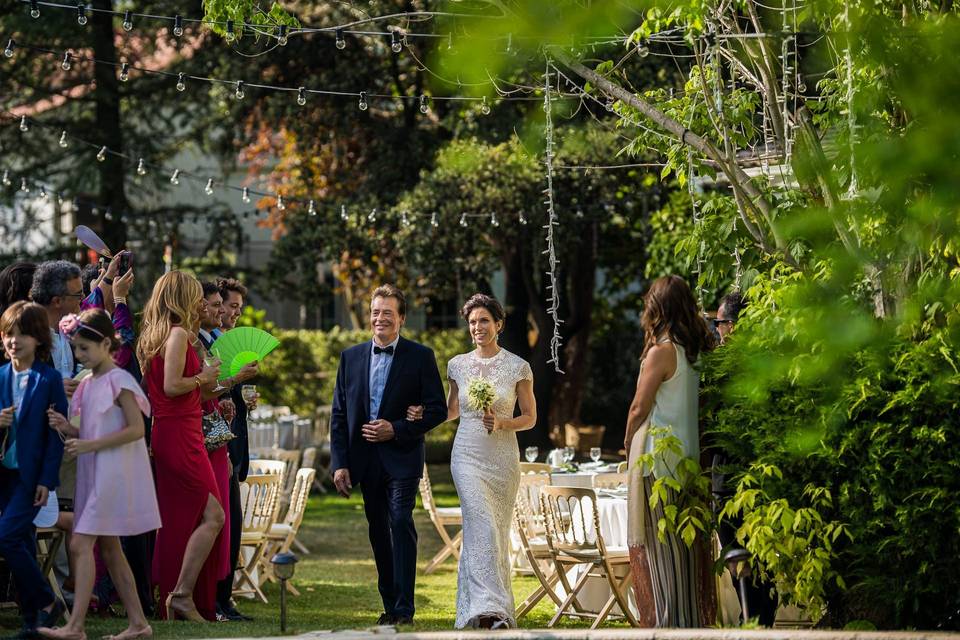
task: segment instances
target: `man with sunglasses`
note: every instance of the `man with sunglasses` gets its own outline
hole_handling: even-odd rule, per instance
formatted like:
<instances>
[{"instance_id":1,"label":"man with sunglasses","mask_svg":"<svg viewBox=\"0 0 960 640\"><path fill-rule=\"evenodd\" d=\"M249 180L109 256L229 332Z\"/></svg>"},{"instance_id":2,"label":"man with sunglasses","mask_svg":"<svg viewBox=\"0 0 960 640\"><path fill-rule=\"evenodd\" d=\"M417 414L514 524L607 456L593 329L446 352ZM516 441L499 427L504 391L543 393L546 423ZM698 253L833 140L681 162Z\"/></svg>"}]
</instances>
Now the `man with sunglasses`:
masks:
<instances>
[{"instance_id":1,"label":"man with sunglasses","mask_svg":"<svg viewBox=\"0 0 960 640\"><path fill-rule=\"evenodd\" d=\"M746 305L741 293L735 291L724 296L718 309L716 318L711 320L713 327L719 338L720 344L724 344L727 338L733 330L741 312Z\"/></svg>"},{"instance_id":2,"label":"man with sunglasses","mask_svg":"<svg viewBox=\"0 0 960 640\"><path fill-rule=\"evenodd\" d=\"M83 292L80 267L68 261L59 260L40 263L34 274L30 295L31 300L44 307L46 311L53 341L52 356L52 365L62 374L65 390L69 398L79 383L73 378L75 371L75 362L69 340L60 333L58 326L61 318L68 314L79 313Z\"/></svg>"}]
</instances>

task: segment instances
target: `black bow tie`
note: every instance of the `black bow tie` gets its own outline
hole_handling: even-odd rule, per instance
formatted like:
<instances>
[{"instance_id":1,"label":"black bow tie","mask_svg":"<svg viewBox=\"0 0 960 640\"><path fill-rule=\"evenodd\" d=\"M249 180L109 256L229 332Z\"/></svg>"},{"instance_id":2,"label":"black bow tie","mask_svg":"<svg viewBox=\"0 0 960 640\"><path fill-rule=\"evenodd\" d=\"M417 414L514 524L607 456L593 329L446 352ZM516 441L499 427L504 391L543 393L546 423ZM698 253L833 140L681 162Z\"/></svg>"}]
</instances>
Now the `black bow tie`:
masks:
<instances>
[{"instance_id":1,"label":"black bow tie","mask_svg":"<svg viewBox=\"0 0 960 640\"><path fill-rule=\"evenodd\" d=\"M392 357L394 353L394 346L389 346L382 348L378 346L374 346L373 350L375 355L380 355L378 354L384 353Z\"/></svg>"}]
</instances>

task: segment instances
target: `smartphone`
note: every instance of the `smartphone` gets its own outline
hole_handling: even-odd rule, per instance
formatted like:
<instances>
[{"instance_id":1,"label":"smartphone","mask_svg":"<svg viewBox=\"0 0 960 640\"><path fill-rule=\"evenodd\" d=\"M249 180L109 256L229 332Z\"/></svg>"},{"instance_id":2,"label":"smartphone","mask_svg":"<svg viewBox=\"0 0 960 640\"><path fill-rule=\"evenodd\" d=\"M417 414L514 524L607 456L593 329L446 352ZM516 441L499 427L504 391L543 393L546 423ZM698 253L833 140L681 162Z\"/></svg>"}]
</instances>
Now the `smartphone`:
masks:
<instances>
[{"instance_id":1,"label":"smartphone","mask_svg":"<svg viewBox=\"0 0 960 640\"><path fill-rule=\"evenodd\" d=\"M126 250L121 253L118 268L117 277L124 275L133 265L133 256L132 252Z\"/></svg>"}]
</instances>

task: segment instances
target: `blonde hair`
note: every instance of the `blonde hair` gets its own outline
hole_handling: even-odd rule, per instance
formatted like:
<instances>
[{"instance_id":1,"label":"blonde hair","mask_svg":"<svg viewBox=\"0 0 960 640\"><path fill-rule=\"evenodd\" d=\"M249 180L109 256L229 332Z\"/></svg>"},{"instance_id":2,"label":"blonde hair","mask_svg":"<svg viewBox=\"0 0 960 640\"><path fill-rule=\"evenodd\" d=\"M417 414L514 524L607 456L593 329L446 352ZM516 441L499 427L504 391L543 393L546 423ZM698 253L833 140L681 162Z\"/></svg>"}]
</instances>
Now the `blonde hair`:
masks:
<instances>
[{"instance_id":1,"label":"blonde hair","mask_svg":"<svg viewBox=\"0 0 960 640\"><path fill-rule=\"evenodd\" d=\"M173 326L180 326L189 331L199 324L199 308L202 297L202 287L198 280L189 274L174 270L157 279L150 298L145 305L141 332L137 344L137 355L143 372L147 371L153 358L161 352Z\"/></svg>"}]
</instances>

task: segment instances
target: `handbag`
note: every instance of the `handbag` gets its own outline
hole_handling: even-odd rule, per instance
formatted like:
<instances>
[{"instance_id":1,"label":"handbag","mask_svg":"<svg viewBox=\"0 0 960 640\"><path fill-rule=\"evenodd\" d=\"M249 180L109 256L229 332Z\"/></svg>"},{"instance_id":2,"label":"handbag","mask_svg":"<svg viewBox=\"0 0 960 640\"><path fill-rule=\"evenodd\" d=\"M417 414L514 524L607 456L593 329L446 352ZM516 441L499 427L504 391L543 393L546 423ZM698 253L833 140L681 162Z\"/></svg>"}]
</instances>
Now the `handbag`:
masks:
<instances>
[{"instance_id":1,"label":"handbag","mask_svg":"<svg viewBox=\"0 0 960 640\"><path fill-rule=\"evenodd\" d=\"M202 429L204 437L204 445L209 453L223 446L236 437L219 411L214 411L202 416Z\"/></svg>"}]
</instances>

